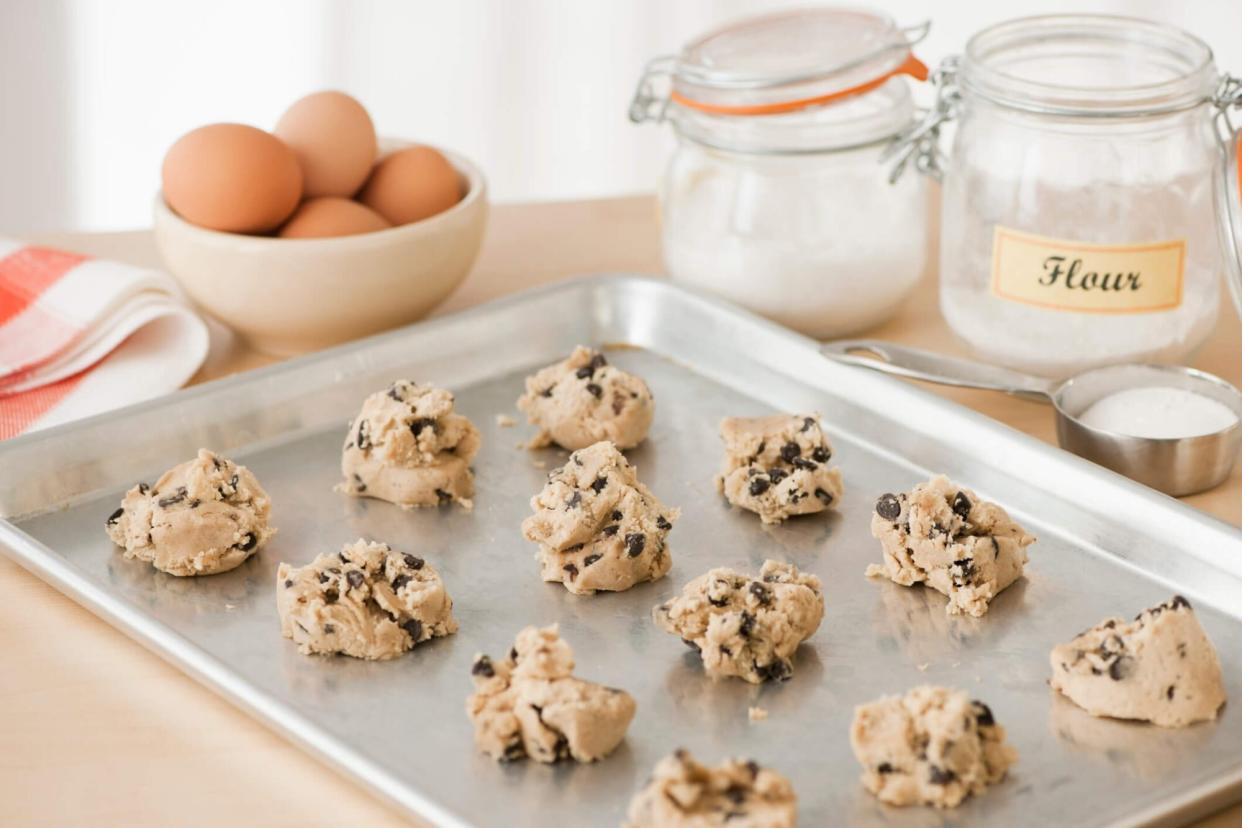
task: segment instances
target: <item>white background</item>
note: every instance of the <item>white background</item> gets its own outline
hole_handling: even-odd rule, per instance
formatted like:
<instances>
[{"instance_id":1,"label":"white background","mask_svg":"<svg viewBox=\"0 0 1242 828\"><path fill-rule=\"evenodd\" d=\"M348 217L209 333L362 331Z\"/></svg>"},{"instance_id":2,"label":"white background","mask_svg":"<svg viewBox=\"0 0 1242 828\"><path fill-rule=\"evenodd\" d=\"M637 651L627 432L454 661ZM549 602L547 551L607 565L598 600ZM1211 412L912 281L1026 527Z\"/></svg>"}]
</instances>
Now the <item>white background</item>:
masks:
<instances>
[{"instance_id":1,"label":"white background","mask_svg":"<svg viewBox=\"0 0 1242 828\"><path fill-rule=\"evenodd\" d=\"M799 3L731 0L128 0L0 0L0 236L43 230L115 229L145 226L163 152L184 131L211 121L239 121L270 128L288 104L304 93L329 86L353 93L369 108L381 134L446 145L483 165L497 201L594 197L653 189L671 141L665 128L631 125L625 117L629 97L645 60L672 51L709 27L742 15ZM1242 0L1086 0L1079 2L1015 0L885 0L882 7L904 24L932 18L933 32L917 52L929 64L961 48L969 34L991 22L1025 14L1095 10L1156 18L1188 29L1211 42L1222 68L1242 74Z\"/></svg>"}]
</instances>

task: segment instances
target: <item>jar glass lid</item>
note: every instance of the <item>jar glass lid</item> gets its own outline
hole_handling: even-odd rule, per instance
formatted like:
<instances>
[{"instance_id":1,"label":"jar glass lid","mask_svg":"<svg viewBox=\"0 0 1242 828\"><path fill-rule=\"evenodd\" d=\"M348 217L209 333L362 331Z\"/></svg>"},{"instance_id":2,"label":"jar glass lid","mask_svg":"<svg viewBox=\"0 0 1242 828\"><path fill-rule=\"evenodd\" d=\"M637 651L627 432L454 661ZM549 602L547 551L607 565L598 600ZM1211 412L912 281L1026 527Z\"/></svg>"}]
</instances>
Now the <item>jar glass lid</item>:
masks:
<instances>
[{"instance_id":1,"label":"jar glass lid","mask_svg":"<svg viewBox=\"0 0 1242 828\"><path fill-rule=\"evenodd\" d=\"M844 7L822 7L774 13L742 20L712 32L685 46L672 68L671 100L681 106L721 115L752 115L777 114L832 102L877 88L890 78L903 73L925 81L928 68L913 56L907 34L885 15L867 9Z\"/></svg>"}]
</instances>

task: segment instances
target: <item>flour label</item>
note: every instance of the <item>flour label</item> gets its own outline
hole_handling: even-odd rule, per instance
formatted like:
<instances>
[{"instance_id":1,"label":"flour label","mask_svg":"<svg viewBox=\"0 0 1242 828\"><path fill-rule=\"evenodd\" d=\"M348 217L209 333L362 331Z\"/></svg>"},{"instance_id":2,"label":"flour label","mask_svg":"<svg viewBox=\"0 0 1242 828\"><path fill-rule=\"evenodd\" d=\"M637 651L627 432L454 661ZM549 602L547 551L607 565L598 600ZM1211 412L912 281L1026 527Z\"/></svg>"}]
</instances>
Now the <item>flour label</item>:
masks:
<instances>
[{"instance_id":1,"label":"flour label","mask_svg":"<svg viewBox=\"0 0 1242 828\"><path fill-rule=\"evenodd\" d=\"M1186 243L1183 239L1143 244L1096 244L1032 235L997 225L994 234L992 274L992 293L1003 299L1062 311L1090 313L1141 313L1174 309L1182 304Z\"/></svg>"}]
</instances>

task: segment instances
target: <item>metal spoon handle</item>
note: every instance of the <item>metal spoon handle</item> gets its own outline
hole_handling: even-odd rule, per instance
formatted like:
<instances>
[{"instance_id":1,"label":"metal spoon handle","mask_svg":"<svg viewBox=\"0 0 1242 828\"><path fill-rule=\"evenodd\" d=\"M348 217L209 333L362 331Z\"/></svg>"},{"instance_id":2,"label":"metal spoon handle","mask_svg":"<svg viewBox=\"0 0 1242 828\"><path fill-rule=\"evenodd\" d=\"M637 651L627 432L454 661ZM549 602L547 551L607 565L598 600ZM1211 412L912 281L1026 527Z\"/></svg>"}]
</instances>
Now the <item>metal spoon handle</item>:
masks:
<instances>
[{"instance_id":1,"label":"metal spoon handle","mask_svg":"<svg viewBox=\"0 0 1242 828\"><path fill-rule=\"evenodd\" d=\"M1000 367L875 340L841 340L824 344L821 348L822 353L836 361L867 368L891 375L928 381L945 385L999 391L1048 403L1056 383L1051 380Z\"/></svg>"}]
</instances>

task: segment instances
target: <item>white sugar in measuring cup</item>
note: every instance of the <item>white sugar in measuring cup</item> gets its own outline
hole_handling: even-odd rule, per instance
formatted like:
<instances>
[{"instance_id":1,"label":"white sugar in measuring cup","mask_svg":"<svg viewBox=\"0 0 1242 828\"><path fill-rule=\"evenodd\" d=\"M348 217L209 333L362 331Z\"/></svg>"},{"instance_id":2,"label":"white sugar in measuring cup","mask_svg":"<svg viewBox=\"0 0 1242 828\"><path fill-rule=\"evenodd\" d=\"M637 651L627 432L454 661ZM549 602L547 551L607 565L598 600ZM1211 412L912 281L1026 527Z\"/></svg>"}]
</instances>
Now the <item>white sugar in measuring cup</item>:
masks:
<instances>
[{"instance_id":1,"label":"white sugar in measuring cup","mask_svg":"<svg viewBox=\"0 0 1242 828\"><path fill-rule=\"evenodd\" d=\"M821 351L833 360L897 376L953 386L992 390L1052 404L1055 410L1058 442L1063 448L1169 495L1182 496L1214 488L1228 477L1242 447L1242 392L1219 377L1187 367L1140 364L1123 364L1090 369L1063 380L1053 380L995 366L875 340L845 340L824 344ZM1221 403L1236 415L1233 424L1211 433L1180 437L1138 437L1087 425L1080 418L1092 404L1117 392L1140 387L1169 387L1189 391Z\"/></svg>"}]
</instances>

